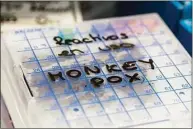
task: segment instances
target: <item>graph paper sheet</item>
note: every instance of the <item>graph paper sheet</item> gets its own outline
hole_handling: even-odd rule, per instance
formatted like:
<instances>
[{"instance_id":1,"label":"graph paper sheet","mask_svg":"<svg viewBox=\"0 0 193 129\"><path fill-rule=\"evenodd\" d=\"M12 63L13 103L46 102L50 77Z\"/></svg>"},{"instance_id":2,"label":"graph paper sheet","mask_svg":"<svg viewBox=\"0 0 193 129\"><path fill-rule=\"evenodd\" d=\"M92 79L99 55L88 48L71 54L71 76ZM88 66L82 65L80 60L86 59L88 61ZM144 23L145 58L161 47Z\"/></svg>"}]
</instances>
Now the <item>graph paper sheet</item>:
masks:
<instances>
[{"instance_id":1,"label":"graph paper sheet","mask_svg":"<svg viewBox=\"0 0 193 129\"><path fill-rule=\"evenodd\" d=\"M3 34L3 40L9 50L14 61L14 65L23 72L29 87L31 94L31 99L27 102L30 116L36 126L47 127L127 127L150 123L154 123L164 121L172 121L177 118L180 121L189 121L186 126L190 127L190 119L191 109L191 59L185 50L156 13L136 16L108 19L84 22L73 27L64 26L44 28L39 28L21 29L5 32ZM94 77L102 78L103 81L98 87L91 81ZM133 61L127 68L136 67L132 70L123 68L123 63ZM94 71L99 67L99 72L92 72L86 73L85 65ZM122 44L133 44L134 46L127 48ZM53 80L50 78L49 73L58 77ZM107 65L116 70L108 70ZM153 67L148 61L153 60ZM63 53L69 53L68 57ZM70 78L69 71L72 71ZM72 50L76 50L72 55Z\"/></svg>"}]
</instances>

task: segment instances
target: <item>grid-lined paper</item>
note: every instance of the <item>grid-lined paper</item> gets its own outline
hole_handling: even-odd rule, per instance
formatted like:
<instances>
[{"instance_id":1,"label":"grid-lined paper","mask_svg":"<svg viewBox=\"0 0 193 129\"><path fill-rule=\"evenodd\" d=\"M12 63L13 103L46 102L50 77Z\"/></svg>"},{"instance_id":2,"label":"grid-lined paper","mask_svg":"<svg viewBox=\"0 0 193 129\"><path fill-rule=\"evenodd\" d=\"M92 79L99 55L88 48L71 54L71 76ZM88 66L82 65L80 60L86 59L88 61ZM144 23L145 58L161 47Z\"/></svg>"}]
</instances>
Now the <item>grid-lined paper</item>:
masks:
<instances>
[{"instance_id":1,"label":"grid-lined paper","mask_svg":"<svg viewBox=\"0 0 193 129\"><path fill-rule=\"evenodd\" d=\"M55 127L117 127L130 126L143 123L157 122L167 120L171 116L180 113L191 114L191 64L191 60L182 47L170 33L157 15L152 14L130 17L119 18L82 23L73 28L64 27L34 28L30 29L13 31L4 36L12 53L15 60L20 61L31 90L39 105L49 114L54 118L50 123ZM126 39L120 39L112 41L98 41L90 43L86 43L69 45L58 45L53 39L54 36L59 36L65 39L74 38L81 39L88 36L88 34L106 36L114 34L118 35L121 33L125 33L130 37ZM116 44L131 43L136 46L132 49L122 48L118 50L104 51L100 51L98 47L104 48L107 45ZM128 61L136 61L137 70L127 71L121 67L123 63ZM55 73L61 72L65 80L60 80L56 82L52 82L48 76L48 72ZM71 50L74 49L79 49L85 53L76 52L76 55L67 57L57 56L64 50ZM90 83L90 79L97 76L104 79L104 82L100 88L96 88ZM94 68L94 66L100 67L101 73L87 75L84 70L84 65ZM81 75L78 79L73 79L67 76L66 71L73 69L81 71ZM109 73L104 64L114 64L123 71ZM137 72L143 81L138 81L131 83L125 74L132 75ZM108 77L117 75L123 80L117 84L107 82ZM138 59L147 61L153 59L155 69L151 69L150 64L139 62Z\"/></svg>"}]
</instances>

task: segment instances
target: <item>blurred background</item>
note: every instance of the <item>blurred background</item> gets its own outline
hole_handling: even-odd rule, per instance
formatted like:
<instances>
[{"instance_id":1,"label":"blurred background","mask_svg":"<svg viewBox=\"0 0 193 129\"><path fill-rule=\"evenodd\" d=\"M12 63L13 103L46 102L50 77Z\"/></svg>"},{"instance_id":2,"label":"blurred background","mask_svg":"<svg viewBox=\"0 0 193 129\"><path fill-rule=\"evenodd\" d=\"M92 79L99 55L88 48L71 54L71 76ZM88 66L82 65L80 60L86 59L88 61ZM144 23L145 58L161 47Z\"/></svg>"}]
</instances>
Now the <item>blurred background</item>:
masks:
<instances>
[{"instance_id":1,"label":"blurred background","mask_svg":"<svg viewBox=\"0 0 193 129\"><path fill-rule=\"evenodd\" d=\"M192 1L186 1L120 1L74 1L70 1L72 2L67 1L59 2L61 1L35 2L1 2L1 32L11 29L16 28L21 28L35 26L40 25L38 26L55 25L68 24L72 24L89 20L105 18L113 17L117 17L141 14L148 13L153 13L155 12L159 14L168 26L180 41L191 56L192 54ZM9 127L13 126L9 116L6 111L6 107L3 103L0 105L4 107L1 109L3 113L1 117L1 123L5 127Z\"/></svg>"}]
</instances>

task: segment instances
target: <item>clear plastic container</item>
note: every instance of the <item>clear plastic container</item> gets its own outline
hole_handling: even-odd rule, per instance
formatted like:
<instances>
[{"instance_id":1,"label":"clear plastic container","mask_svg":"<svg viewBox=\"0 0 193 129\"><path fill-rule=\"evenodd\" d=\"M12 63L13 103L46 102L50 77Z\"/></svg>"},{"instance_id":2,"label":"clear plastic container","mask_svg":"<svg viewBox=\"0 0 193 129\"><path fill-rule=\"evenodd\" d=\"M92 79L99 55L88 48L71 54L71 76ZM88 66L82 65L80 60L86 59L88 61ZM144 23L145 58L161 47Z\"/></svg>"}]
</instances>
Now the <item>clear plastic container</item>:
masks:
<instances>
[{"instance_id":1,"label":"clear plastic container","mask_svg":"<svg viewBox=\"0 0 193 129\"><path fill-rule=\"evenodd\" d=\"M15 97L17 107L22 116L25 120L27 127L123 127L129 127L162 122L166 121L172 123L172 126L176 126L175 118L180 118L179 121L184 119L191 114L190 106L191 102L191 70L190 68L191 60L188 54L162 21L157 14L149 14L138 16L108 19L92 21L78 24L75 28L65 27L54 27L22 29L5 32L2 35L1 50L2 54L2 68L9 83L9 88ZM73 38L72 45L64 45L64 39L59 46L53 38L58 35L68 41ZM138 67L132 71L122 68L123 64L129 61L137 61L126 67L135 66ZM104 80L99 87L91 82L95 76ZM91 74L86 73L84 65L93 69L98 67L101 72L90 72ZM121 43L128 43L136 45L130 48L122 48ZM107 64L112 67L118 69L118 71L109 71ZM84 52L77 51L73 55L71 50L81 49ZM107 46L113 47L113 49L106 51ZM154 64L150 66L149 59L153 60ZM187 121L186 126L190 126L189 117ZM67 52L72 55L62 55ZM4 84L3 89L7 88Z\"/></svg>"}]
</instances>

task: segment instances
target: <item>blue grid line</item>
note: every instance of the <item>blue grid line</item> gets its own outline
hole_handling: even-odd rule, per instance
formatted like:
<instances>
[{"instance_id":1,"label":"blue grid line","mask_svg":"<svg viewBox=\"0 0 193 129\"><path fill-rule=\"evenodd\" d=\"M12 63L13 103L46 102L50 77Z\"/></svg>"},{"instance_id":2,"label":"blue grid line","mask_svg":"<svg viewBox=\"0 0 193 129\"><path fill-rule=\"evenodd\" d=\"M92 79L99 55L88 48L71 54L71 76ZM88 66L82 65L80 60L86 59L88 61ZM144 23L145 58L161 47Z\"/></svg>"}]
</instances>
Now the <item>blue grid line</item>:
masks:
<instances>
[{"instance_id":1,"label":"blue grid line","mask_svg":"<svg viewBox=\"0 0 193 129\"><path fill-rule=\"evenodd\" d=\"M34 50L44 50L45 49L46 50L50 48L48 46L48 48L31 48ZM32 50L20 50L18 51L16 52L23 52L30 51ZM147 46L145 47L151 47L156 45L158 44L152 44ZM61 46L52 46L51 48L61 48ZM139 48L143 48L143 46L137 46L137 45L134 47ZM88 44L86 43L81 43L84 44ZM99 44L101 43L96 43ZM75 45L77 44L72 44ZM119 48L122 49L124 48ZM119 40L119 39L118 38L118 40ZM166 44L167 44L167 43L166 42ZM64 44L64 46L65 46L65 45ZM66 44L66 46L67 46L67 45ZM94 53L93 52L93 54L94 54ZM175 53L174 52L174 54L175 54Z\"/></svg>"},{"instance_id":2,"label":"blue grid line","mask_svg":"<svg viewBox=\"0 0 193 129\"><path fill-rule=\"evenodd\" d=\"M181 74L181 75L174 77L167 77L167 79L172 79L173 78L187 76L191 76L191 74L185 75ZM48 72L58 70L63 70L61 69L49 69L47 70L43 70L43 72ZM174 66L176 66L174 65L169 65L171 66L167 66L157 67L156 65L156 69L161 68L169 67ZM63 67L65 68L69 68L67 69L74 68L80 68L84 66L77 66L79 67L76 66L74 67ZM39 72L30 72L25 74L36 74L37 73L38 75ZM151 70L151 68L144 68L146 69L142 69L145 70ZM179 65L175 65L177 66L183 65L185 64L179 64ZM141 71L139 69L135 71ZM36 61L38 60L34 61L32 62L38 62ZM100 64L102 65L102 63L97 63ZM163 79L158 79L161 80L165 80ZM154 80L149 80L152 81L156 81ZM107 75L111 75L113 74L109 74ZM39 59L38 61L40 61ZM117 62L119 62L118 60ZM27 61L26 63L28 63Z\"/></svg>"},{"instance_id":3,"label":"blue grid line","mask_svg":"<svg viewBox=\"0 0 193 129\"><path fill-rule=\"evenodd\" d=\"M56 103L60 110L69 128L70 126L70 125L66 119L66 117L61 107L60 106L60 105L55 95L53 90L52 89L52 88L47 79L45 74L43 72L44 79L46 79L48 83L48 86L51 92L52 93ZM29 43L30 48L31 46L31 45L24 31L24 34L28 43ZM37 61L38 65L39 65L41 70L42 70L41 66L39 62L40 61ZM37 59L37 58L34 51L32 50L33 53L36 59Z\"/></svg>"},{"instance_id":4,"label":"blue grid line","mask_svg":"<svg viewBox=\"0 0 193 129\"><path fill-rule=\"evenodd\" d=\"M176 105L177 104L182 104L182 102L178 102L176 103L172 103L163 105L155 106L151 106L146 109L149 109L162 107L166 108L164 106ZM140 110L144 110L144 108L141 108L137 109L127 110L127 112L137 111ZM53 110L57 110L59 108L55 108L51 109L44 109L47 111ZM81 104L83 105L96 104L98 103L96 101L95 103ZM63 108L71 107L73 106L68 105L70 106L63 106ZM124 113L122 112L118 112L114 113L110 113L113 114ZM186 103L191 102L191 100L189 101L183 101ZM107 114L99 114L99 116L102 116ZM102 101L105 102L111 102L108 100L106 101ZM125 98L120 98L123 99L127 99ZM115 100L110 100L113 101ZM79 119L78 117L77 119Z\"/></svg>"},{"instance_id":5,"label":"blue grid line","mask_svg":"<svg viewBox=\"0 0 193 129\"><path fill-rule=\"evenodd\" d=\"M54 59L39 59L39 61L49 61ZM79 54L75 55L78 56L82 55L80 56L85 55L85 56L90 54L92 53L88 53L89 54L85 53L83 54ZM150 56L153 57L158 57L167 56L165 55L160 55L156 56ZM25 61L21 63L30 62L34 62L35 60L31 61ZM91 54L99 54L102 52L95 52L93 53ZM58 59L59 59L64 57L55 57ZM172 55L179 55L175 53L173 54L169 54ZM142 57L139 59L148 58L146 57ZM188 63L182 63L185 64L190 64ZM40 49L38 50L42 50L44 49ZM176 65L180 65L182 64L178 64ZM52 46L51 48L53 48ZM33 50L35 50L34 48ZM124 48L123 50L125 50ZM30 49L29 51L31 51ZM103 53L104 53L104 52L103 51ZM119 62L119 61L118 60L118 62Z\"/></svg>"},{"instance_id":6,"label":"blue grid line","mask_svg":"<svg viewBox=\"0 0 193 129\"><path fill-rule=\"evenodd\" d=\"M164 75L165 80L169 83L167 84L170 84L171 88L172 88L179 99L188 111L189 111L189 110L183 102L179 96L173 88L171 84L169 82L165 77ZM166 54L170 60L171 60L173 64L175 64L168 55L165 51L160 44L159 45ZM152 38L159 43L156 38L152 35ZM143 25L148 31L149 32L148 28L144 25L142 21L141 22ZM159 68L158 68L161 73L163 74ZM178 68L175 66L178 70L180 72ZM183 78L187 81L184 77ZM187 83L191 86L188 82ZM183 75L182 73L181 75ZM145 48L144 47L144 49L145 49ZM148 53L148 52L147 51L147 53Z\"/></svg>"},{"instance_id":7,"label":"blue grid line","mask_svg":"<svg viewBox=\"0 0 193 129\"><path fill-rule=\"evenodd\" d=\"M171 54L167 54L161 45L159 43L159 45L161 48L166 54L166 55L171 61L174 65L171 66L175 66L175 67L179 72L182 76L187 82L191 87L192 87L189 83L186 78L184 78L184 76L180 71L177 66L180 65L178 64L176 65L173 61L169 56ZM157 42L157 39L152 35L152 36ZM148 29L148 31L149 31L149 30ZM188 64L189 64L189 63L188 62ZM182 65L183 65L183 64L182 63ZM190 73L190 75L191 75L191 74Z\"/></svg>"},{"instance_id":8,"label":"blue grid line","mask_svg":"<svg viewBox=\"0 0 193 129\"><path fill-rule=\"evenodd\" d=\"M88 118L93 118L97 117L101 116L99 117L105 116L107 115L99 115L97 116L91 116ZM138 110L131 110L130 112L144 110L142 109ZM72 119L68 121L78 120L80 119ZM111 115L118 114L120 113L111 113ZM152 109L154 108L149 108Z\"/></svg>"},{"instance_id":9,"label":"blue grid line","mask_svg":"<svg viewBox=\"0 0 193 129\"><path fill-rule=\"evenodd\" d=\"M139 66L136 64L139 68L141 72L146 79L150 87L152 88L156 95L159 99L160 101L163 105L169 114L170 114L170 113L168 109L163 102L155 90L150 83L150 82L146 77ZM139 43L143 46L144 45L140 43L142 42L136 37L138 36L135 36ZM128 25L127 27L128 29L132 31L130 32L133 32L131 28L130 29ZM144 51L148 52L146 50ZM150 54L149 57L151 57ZM131 57L133 58L132 55ZM129 54L129 53L128 52L128 54ZM147 54L148 54L149 53L147 53Z\"/></svg>"},{"instance_id":10,"label":"blue grid line","mask_svg":"<svg viewBox=\"0 0 193 129\"><path fill-rule=\"evenodd\" d=\"M125 111L125 112L131 120L132 120L131 116L130 116L124 106L120 100L118 96L112 87L111 85L111 88L114 93L118 99L118 100L121 104L123 107ZM90 49L87 45L86 43L86 45L92 56L97 64L98 67L100 68L100 67L99 63L98 63ZM106 77L105 74L101 68L101 70L102 72L105 77ZM78 29L77 27L77 31L79 32L80 36L81 34ZM110 101L109 99L108 101ZM110 85L110 84L109 83L109 85ZM95 92L95 91L94 90L94 92Z\"/></svg>"},{"instance_id":11,"label":"blue grid line","mask_svg":"<svg viewBox=\"0 0 193 129\"><path fill-rule=\"evenodd\" d=\"M83 74L85 78L91 89L95 95L96 99L97 97L98 102L93 102L89 103L92 104L99 103L103 110L108 119L111 123L113 123L111 119L110 118L108 113L106 113L105 109L100 100L96 94L93 88L92 89L92 85L91 87L88 79L85 74ZM82 45L86 45L86 46L90 52L89 54L84 54L87 55L91 54L93 58L94 58L94 57L86 44L82 44ZM74 58L79 66L80 67L81 67L76 58L76 56L74 56ZM80 32L79 35L81 36ZM82 55L84 55L83 53ZM84 105L83 103L82 105ZM77 29L77 31L78 31L78 30ZM69 47L69 49L70 49L70 48ZM82 71L82 70L81 69L81 71Z\"/></svg>"},{"instance_id":12,"label":"blue grid line","mask_svg":"<svg viewBox=\"0 0 193 129\"><path fill-rule=\"evenodd\" d=\"M110 118L108 113L106 113L106 111L103 105L100 100L96 94L95 90L92 88L92 85L91 87L95 95L98 99L99 103L103 109L106 115L110 121L112 123L113 123L111 119ZM97 64L98 67L100 68L100 67L93 54L87 45L88 44L85 44L88 49L90 52L93 58ZM81 37L82 37L81 33L79 31L77 27L76 29ZM85 78L87 79L86 75ZM102 72L102 69L101 70ZM131 118L131 117L130 116L130 118Z\"/></svg>"},{"instance_id":13,"label":"blue grid line","mask_svg":"<svg viewBox=\"0 0 193 129\"><path fill-rule=\"evenodd\" d=\"M177 94L169 82L165 77L166 76L163 76L168 83L172 89L172 91L174 91L182 103L183 103L181 99ZM149 54L148 52L145 48L145 46L144 49L149 56ZM157 69L161 72L159 73L162 73L162 75L164 75L161 71L159 68ZM186 108L187 110L187 107L183 104ZM168 111L168 112L170 111L166 108ZM136 37L138 40L137 36ZM128 26L128 28L129 28L129 27ZM140 40L139 39L139 41L140 41ZM142 44L142 46L143 46L143 45ZM150 55L150 57L151 57L151 56ZM171 60L171 59L170 58L170 60ZM156 64L156 63L155 62L155 64ZM173 62L173 64L174 64L174 63ZM182 75L182 74L181 73L181 75ZM174 76L174 78L175 78L175 77ZM160 98L160 100L161 100L161 99ZM162 101L162 103L163 103L163 102Z\"/></svg>"},{"instance_id":14,"label":"blue grid line","mask_svg":"<svg viewBox=\"0 0 193 129\"><path fill-rule=\"evenodd\" d=\"M171 65L158 67L157 65L156 68L160 68L174 66L176 66L188 64L190 63L183 63L181 64ZM92 54L99 54L102 52L95 52L95 53L81 54L75 56L81 56L85 55L86 56ZM38 59L38 61L46 61L44 62L52 60L54 61L53 57L52 59ZM24 63L37 62L37 58L36 60L28 61L21 62ZM153 57L157 57L168 56L166 55L160 55L162 56L158 55L160 56L150 56ZM64 57L57 57L54 59L61 59ZM149 57L142 57L144 58L140 58L140 59L147 58ZM169 54L172 55L179 55L177 54ZM121 61L116 61L119 62L123 62ZM146 69L150 69L152 68L148 68ZM103 63L98 63L101 64ZM42 50L41 48L40 50ZM53 55L55 55L54 53ZM68 67L67 65L66 67Z\"/></svg>"},{"instance_id":15,"label":"blue grid line","mask_svg":"<svg viewBox=\"0 0 193 129\"><path fill-rule=\"evenodd\" d=\"M50 48L40 48L38 49L32 49L35 50L47 50ZM20 50L22 51L16 51L19 52L26 52L27 51L27 52L32 50ZM152 57L156 57L165 56L167 55L158 55L154 56L150 56ZM172 53L169 55L177 55L180 53ZM89 54L85 53L83 54L78 54L81 55L86 55L91 54L92 53L88 53ZM102 52L95 52L93 53L92 54L98 54ZM139 48L144 48L144 46L139 47L137 46L134 47ZM61 47L50 47L53 48L63 48ZM120 50L125 50L125 48L120 48ZM142 58L147 58L145 57L139 57ZM40 59L43 60L48 60L46 59ZM60 57L55 57L58 58L62 58ZM152 45L150 46L154 46L156 45ZM86 44L85 42L84 44ZM82 45L83 45L83 44L82 43Z\"/></svg>"},{"instance_id":16,"label":"blue grid line","mask_svg":"<svg viewBox=\"0 0 193 129\"><path fill-rule=\"evenodd\" d=\"M158 98L159 98L160 102L164 105L162 101L159 96L158 96L156 92L150 84L147 78L146 78L138 64L136 63L137 66L139 70L142 74L144 77L146 81L147 83L148 81L148 83L152 89L155 93ZM129 54L129 52L128 53L129 49L126 49L127 52L131 57L134 61L134 57L133 59L132 55ZM120 42L122 42L123 44L123 42L120 38ZM113 26L111 24L109 22L109 25ZM167 112L170 113L167 109L166 107ZM115 33L117 32L113 29ZM145 105L143 104L145 108L146 108ZM132 89L135 91L133 87ZM139 97L138 98L142 101ZM140 43L139 40L138 42ZM127 26L127 25L126 24L126 26ZM112 27L112 28L113 28L114 27ZM131 31L132 33L132 30ZM137 39L137 38L136 37L136 39ZM132 87L132 86L131 85L131 87ZM137 96L138 96L138 95L137 94ZM147 110L148 109L146 109L146 110Z\"/></svg>"},{"instance_id":17,"label":"blue grid line","mask_svg":"<svg viewBox=\"0 0 193 129\"><path fill-rule=\"evenodd\" d=\"M179 71L183 78L187 81L188 84L192 87L186 79L187 78L184 78L184 76L180 71L177 66L179 65L176 65L173 61L173 60L168 56L172 54L167 54L165 50L163 49L162 45L158 44L162 50L166 53L165 55L169 58L174 65L172 65L176 67L175 68ZM150 31L150 34L155 41L159 42L153 35ZM143 24L143 23L142 21L143 26L149 31L147 27ZM189 64L189 63L188 62L188 64Z\"/></svg>"},{"instance_id":18,"label":"blue grid line","mask_svg":"<svg viewBox=\"0 0 193 129\"><path fill-rule=\"evenodd\" d=\"M51 51L54 56L57 63L60 67L62 72L64 75L69 86L71 87L73 95L75 96L76 100L79 104L82 111L83 111L84 115L88 121L91 126L92 126L92 125L85 113L85 112L81 104L80 103L79 99L78 98L73 90L73 89L70 83L66 77L65 73L63 72L62 68L59 63L58 60L57 60L55 55L54 54L52 49L50 48ZM50 47L50 46L43 32L42 31L43 36L44 36L49 47Z\"/></svg>"},{"instance_id":19,"label":"blue grid line","mask_svg":"<svg viewBox=\"0 0 193 129\"><path fill-rule=\"evenodd\" d=\"M48 83L42 83L40 84L36 84L39 85L41 88L41 85L46 84ZM168 79L170 79L175 78L177 77L173 77L169 78L165 78ZM157 80L149 80L150 82L155 81ZM38 73L37 74L42 73L42 71ZM37 73L30 73L32 74L36 74ZM106 74L109 75L114 75L112 74ZM161 80L166 80L164 79L158 79ZM58 81L61 82L63 81ZM184 89L186 88L181 88ZM54 71L53 69L52 71ZM82 80L81 78L80 80ZM137 82L136 84L138 84ZM115 87L117 87L116 85ZM61 69L60 68L60 70L61 70ZM145 82L146 82L146 81L145 80Z\"/></svg>"},{"instance_id":20,"label":"blue grid line","mask_svg":"<svg viewBox=\"0 0 193 129\"><path fill-rule=\"evenodd\" d=\"M181 102L177 102L179 103L167 104L165 105L167 106L174 105L181 104ZM153 108L165 107L162 105L155 107L150 107L147 109L155 109ZM130 112L142 110L144 109L132 109L134 110L130 110L127 112ZM100 116L107 116L105 115L98 115L96 116L91 116L88 118L92 118ZM119 114L121 112L117 112L115 113L110 113L113 114ZM77 118L76 119L72 119L69 121L74 120L80 120ZM186 101L187 103L192 101ZM46 110L49 111L51 110Z\"/></svg>"},{"instance_id":21,"label":"blue grid line","mask_svg":"<svg viewBox=\"0 0 193 129\"><path fill-rule=\"evenodd\" d=\"M183 102L179 96L176 92L175 90L169 82L165 77L164 75L164 77L165 79L173 90L179 99L188 111L189 111L189 110ZM190 86L191 88L191 85L186 81ZM160 69L159 71L163 74ZM180 72L179 69L178 71ZM183 75L182 77L184 78ZM158 69L159 69L159 68L158 67ZM181 73L181 75L182 75L182 74Z\"/></svg>"},{"instance_id":22,"label":"blue grid line","mask_svg":"<svg viewBox=\"0 0 193 129\"><path fill-rule=\"evenodd\" d=\"M111 84L112 89L114 93L117 97L119 101L123 107L125 111L127 111L125 107L118 96L116 92L112 86ZM116 61L115 60L112 55L110 51L109 54L110 54L114 61L115 63ZM144 107L145 107L143 103L142 102L138 96L138 98L139 100ZM145 109L149 116L151 117L150 113L146 110L148 109ZM94 26L93 24L93 30L94 28L97 33L97 30ZM134 89L132 88L136 95L137 95ZM107 78L105 74L106 73L103 73L106 78ZM104 45L106 44L102 41L102 42ZM120 66L116 63L117 64L117 68L118 67ZM122 72L120 73L123 75L124 75ZM131 118L129 114L128 112L129 117ZM119 68L119 69L120 69L121 68ZM110 85L110 84L109 83L109 85Z\"/></svg>"},{"instance_id":23,"label":"blue grid line","mask_svg":"<svg viewBox=\"0 0 193 129\"><path fill-rule=\"evenodd\" d=\"M74 35L78 33L76 31L73 33L69 33L66 35L73 35L74 33ZM165 34L165 32L163 33L156 33L153 35L161 35ZM45 29L41 27L37 29L41 29L38 31L37 32L43 31ZM83 34L88 34L86 31L84 32L80 32ZM53 35L51 36L44 36L47 38L53 37ZM22 40L16 40L16 42L22 41L26 40L24 39ZM125 28L123 27L121 28L115 28L119 30ZM23 33L25 30L26 29L22 29ZM32 39L33 40L38 38L32 38L30 40ZM146 34L147 35L150 33ZM61 28L60 26L59 28ZM57 28L57 27L56 26L56 28ZM114 27L113 26L113 28L114 28ZM13 39L13 41L14 41L14 40Z\"/></svg>"},{"instance_id":24,"label":"blue grid line","mask_svg":"<svg viewBox=\"0 0 193 129\"><path fill-rule=\"evenodd\" d=\"M35 72L27 73L25 73L30 75L31 74L35 75L33 74L37 74L50 71L56 71L54 70L43 70L45 71ZM166 79L166 77L163 79L158 79L160 80L171 79L183 77L183 76L179 76L175 77L167 77ZM46 83L42 83L40 84L35 84L39 86L40 86L44 84L48 84ZM114 75L112 74L105 74L109 76ZM157 79L155 80L149 80L150 82L153 81L157 81ZM184 77L188 76L187 77L192 75L185 75L184 76ZM138 84L141 82L137 82L134 84ZM139 72L141 71L139 70L135 70ZM81 68L79 67L73 67L76 68ZM63 82L59 80L58 82ZM56 69L59 70L63 70L61 69ZM147 82L145 79L144 82ZM150 69L146 69L144 70L148 70ZM80 80L82 80L81 77ZM162 68L161 66L160 68ZM92 77L91 75L90 77ZM191 86L191 85L190 84L190 86Z\"/></svg>"},{"instance_id":25,"label":"blue grid line","mask_svg":"<svg viewBox=\"0 0 193 129\"><path fill-rule=\"evenodd\" d=\"M136 96L139 100L140 102L143 106L146 111L150 117L151 117L151 116L147 109L142 101L139 97L137 93L133 87L131 85L131 89L135 92ZM117 63L118 62L114 59L112 54L110 53L112 52L108 52L112 55L111 56L116 64L117 66L117 68L118 66L120 70L121 69ZM125 76L123 73L123 72L120 73L124 76ZM130 85L129 82L128 84ZM114 33L116 33L115 31ZM110 25L110 24L109 23L109 25ZM121 40L120 39L120 41L121 41ZM104 44L105 44L105 43L104 42ZM128 81L127 80L127 82L128 82Z\"/></svg>"},{"instance_id":26,"label":"blue grid line","mask_svg":"<svg viewBox=\"0 0 193 129\"><path fill-rule=\"evenodd\" d=\"M96 97L100 105L104 111L109 120L112 123L111 119L110 119L109 115L105 112L105 110L97 95L95 93L91 86L90 87L91 88L94 94L94 93L96 98ZM73 56L77 64L79 65L80 69L81 69L80 64L78 62L75 56ZM85 74L83 74L84 75L84 79L87 81L87 85L89 82ZM61 30L59 30L61 34L62 33ZM94 104L94 102L91 103L91 104ZM71 50L69 46L69 49ZM81 36L81 35L80 35ZM82 71L82 70L81 70ZM96 102L97 103L97 102ZM83 104L82 105L83 105Z\"/></svg>"},{"instance_id":27,"label":"blue grid line","mask_svg":"<svg viewBox=\"0 0 193 129\"><path fill-rule=\"evenodd\" d=\"M68 33L68 34L66 34L66 36L77 35L80 32L74 31L74 33ZM85 32L81 32L81 34L88 34L88 32L86 31ZM163 35L164 33L159 33L154 35ZM46 36L46 38L49 38L54 36ZM118 28L119 31L120 29L124 29L124 28ZM145 35L149 35L149 33ZM36 39L36 38L33 38L33 39ZM133 34L132 36L135 35ZM91 34L92 32L90 32ZM61 29L60 30L61 30ZM62 32L62 31L61 31ZM101 32L101 31L100 31Z\"/></svg>"},{"instance_id":28,"label":"blue grid line","mask_svg":"<svg viewBox=\"0 0 193 129\"><path fill-rule=\"evenodd\" d=\"M167 91L154 92L147 94L146 93L138 95L138 96L142 96L151 95L158 93L165 93L170 92L175 90L165 90ZM56 94L56 96L64 95L68 95L71 93L59 93L61 94ZM175 89L176 91L180 90L191 89L190 87L188 88ZM130 97L123 97L119 99L128 98L134 98L137 96L132 96ZM38 98L43 98L50 97L48 94L47 96L37 97ZM102 100L104 101L100 101L103 102L110 101L112 100ZM83 93L86 91L78 91L80 92L76 92L79 93ZM116 88L120 88L123 86L116 86ZM106 89L108 89L107 87ZM101 90L103 90L102 88ZM105 89L105 88L104 87L104 89ZM93 102L92 101L92 103L93 103Z\"/></svg>"},{"instance_id":29,"label":"blue grid line","mask_svg":"<svg viewBox=\"0 0 193 129\"><path fill-rule=\"evenodd\" d=\"M161 46L159 42L157 39L153 34L154 33L150 32L146 25L145 25L141 19L140 20L140 21L144 27L148 30L148 32L154 40L158 42L158 44L162 50L163 50L165 54L171 61L174 65L172 66L175 66L178 71L179 71L181 75L183 75L180 71L176 66L177 66L169 56L170 55L172 54L167 54L163 47L162 48L162 44ZM184 79L188 82L185 78ZM191 86L190 83L189 85ZM182 53L181 52L181 54L182 54ZM189 64L189 63L188 62L188 64Z\"/></svg>"},{"instance_id":30,"label":"blue grid line","mask_svg":"<svg viewBox=\"0 0 193 129\"><path fill-rule=\"evenodd\" d=\"M147 109L153 108L162 107L170 105L180 104L181 103L182 104L184 102L174 102L176 103L164 104L166 105L152 106L148 107ZM89 103L83 103L82 105L96 104L99 102L91 102ZM132 98L136 98L136 96L132 97L125 97L119 99L122 100ZM130 110L127 111L133 111L145 109L143 108L136 109L138 108ZM103 102L111 102L115 100L106 100L104 101L100 101ZM51 109L45 109L49 111L50 110L56 110L59 108L55 108ZM73 107L70 105L66 106L62 106L62 108L69 107ZM188 103L186 102L191 102L191 100L185 100L187 101L183 101L185 102ZM146 95L138 95L141 96L148 96ZM115 113L119 113L121 112L117 112ZM165 92L160 92L163 93Z\"/></svg>"},{"instance_id":31,"label":"blue grid line","mask_svg":"<svg viewBox=\"0 0 193 129\"><path fill-rule=\"evenodd\" d=\"M182 102L175 102L177 103L164 104L166 105L152 106L148 107L147 109L157 108L171 105L182 104ZM145 108L141 108L137 109L136 107L136 109L128 110L127 112L135 111L139 110L143 110ZM96 104L98 103L96 102L92 103L81 104L83 105ZM59 108L55 108L51 109L44 109L47 111L52 110L56 110ZM115 101L113 100L109 100L111 101L107 100L106 101L102 101L102 102L106 102ZM187 101L183 101L186 103L191 102L191 100ZM70 106L63 106L63 108L69 107L73 107L69 105ZM110 113L113 114L120 113L122 112L117 112L115 113ZM128 99L126 98L121 98L121 100L124 99ZM106 115L105 113L104 115Z\"/></svg>"},{"instance_id":32,"label":"blue grid line","mask_svg":"<svg viewBox=\"0 0 193 129\"><path fill-rule=\"evenodd\" d=\"M37 48L39 49L35 48L36 49L31 48L34 50L42 50L47 49L45 50L50 49L48 48ZM61 45L63 46L58 46L50 47L53 48L62 48L64 46L68 46L66 45ZM19 50L21 51L16 51L19 52L32 51L30 50ZM144 48L144 46L140 45L142 46L134 46L137 48ZM157 55L155 56L150 56L153 57L165 56L167 55ZM160 44L152 44L154 45L149 45L148 47L159 45ZM179 53L172 53L169 55L174 55ZM96 53L96 54L101 52L94 52L93 54L95 54ZM86 43L81 43L84 44L88 44ZM123 49L125 48L121 48L119 49ZM135 39L137 39L136 37ZM74 45L76 45L75 43ZM84 55L83 53L82 55ZM119 38L119 40L120 40L120 39ZM99 44L99 43L98 42L98 44ZM72 44L72 46L73 46L73 45ZM147 47L147 46L146 45L146 47ZM86 55L86 54L85 53L85 55Z\"/></svg>"}]
</instances>

